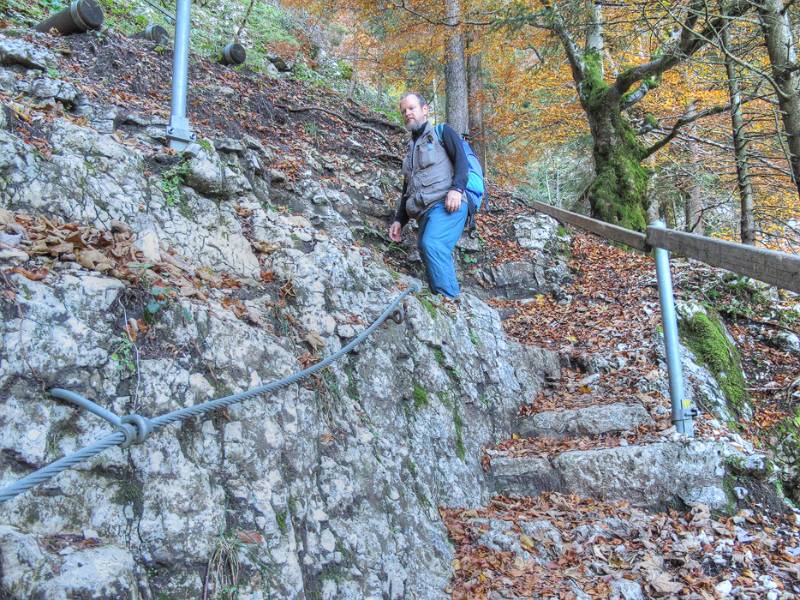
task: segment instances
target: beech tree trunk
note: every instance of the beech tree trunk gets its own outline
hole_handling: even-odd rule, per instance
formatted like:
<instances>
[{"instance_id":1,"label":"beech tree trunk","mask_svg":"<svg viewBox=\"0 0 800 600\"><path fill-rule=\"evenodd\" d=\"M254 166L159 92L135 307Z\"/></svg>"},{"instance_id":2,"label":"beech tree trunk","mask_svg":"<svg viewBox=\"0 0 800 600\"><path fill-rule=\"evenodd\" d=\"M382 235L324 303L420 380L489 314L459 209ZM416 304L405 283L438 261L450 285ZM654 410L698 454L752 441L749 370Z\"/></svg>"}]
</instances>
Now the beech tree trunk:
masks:
<instances>
[{"instance_id":1,"label":"beech tree trunk","mask_svg":"<svg viewBox=\"0 0 800 600\"><path fill-rule=\"evenodd\" d=\"M725 53L725 61L731 105L731 119L737 175L737 183L740 199L740 237L742 243L753 245L755 241L755 232L753 210L753 192L749 175L747 142L744 130L744 123L741 106L741 96L738 75L736 71L734 62L728 54L729 48L729 36L728 29L724 28L721 33L721 39Z\"/></svg>"},{"instance_id":2,"label":"beech tree trunk","mask_svg":"<svg viewBox=\"0 0 800 600\"><path fill-rule=\"evenodd\" d=\"M467 60L468 68L468 111L469 131L471 144L485 174L486 171L486 149L483 116L483 103L482 98L483 86L482 57L480 53L470 53ZM468 37L468 45L472 42L475 33L473 31Z\"/></svg>"},{"instance_id":3,"label":"beech tree trunk","mask_svg":"<svg viewBox=\"0 0 800 600\"><path fill-rule=\"evenodd\" d=\"M704 190L700 182L700 176L702 172L702 167L699 160L700 152L699 144L691 138L688 144L690 157L695 157L694 161L690 160L687 166L689 176L685 179L683 187L685 192L684 200L685 218L685 231L701 235L705 235L704 208L703 196ZM691 137L697 137L696 127L691 126L689 130ZM697 108L693 105L689 110L693 112Z\"/></svg>"},{"instance_id":4,"label":"beech tree trunk","mask_svg":"<svg viewBox=\"0 0 800 600\"><path fill-rule=\"evenodd\" d=\"M758 4L759 17L764 34L770 61L772 74L778 89L777 99L781 110L784 130L793 178L800 194L800 96L797 89L800 84L800 75L794 68L797 58L788 11L784 10L783 0L760 0Z\"/></svg>"},{"instance_id":5,"label":"beech tree trunk","mask_svg":"<svg viewBox=\"0 0 800 600\"><path fill-rule=\"evenodd\" d=\"M619 96L607 91L597 104L586 103L585 107L593 139L593 154L596 176L589 190L589 198L593 217L631 229L642 231L646 228L647 198L647 172L642 166L643 150L631 126L621 113Z\"/></svg>"},{"instance_id":6,"label":"beech tree trunk","mask_svg":"<svg viewBox=\"0 0 800 600\"><path fill-rule=\"evenodd\" d=\"M468 95L465 54L465 42L462 27L457 25L460 19L461 13L460 0L446 0L446 22L453 26L448 28L445 52L446 102L446 119L448 124L461 135L466 134L469 130Z\"/></svg>"},{"instance_id":7,"label":"beech tree trunk","mask_svg":"<svg viewBox=\"0 0 800 600\"><path fill-rule=\"evenodd\" d=\"M635 230L643 231L646 227L647 199L647 172L640 164L644 157L643 149L627 119L622 115L621 98L615 87L608 85L604 79L602 4L595 0L587 0L587 11L590 17L586 30L586 40L582 66L583 80L579 86L580 100L588 119L593 141L593 153L596 175L588 194L593 216Z\"/></svg>"}]
</instances>

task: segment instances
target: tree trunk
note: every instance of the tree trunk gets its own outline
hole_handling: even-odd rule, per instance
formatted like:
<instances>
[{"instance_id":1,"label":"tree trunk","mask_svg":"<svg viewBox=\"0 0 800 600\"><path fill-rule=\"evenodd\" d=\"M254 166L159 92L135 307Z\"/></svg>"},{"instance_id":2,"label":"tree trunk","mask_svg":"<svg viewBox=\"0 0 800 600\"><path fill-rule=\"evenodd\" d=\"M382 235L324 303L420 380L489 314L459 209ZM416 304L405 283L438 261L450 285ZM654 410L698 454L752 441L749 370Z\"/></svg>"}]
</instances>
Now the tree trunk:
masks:
<instances>
[{"instance_id":1,"label":"tree trunk","mask_svg":"<svg viewBox=\"0 0 800 600\"><path fill-rule=\"evenodd\" d=\"M461 26L455 26L459 22L461 14L460 5L460 0L446 0L446 22L453 26L448 28L445 51L446 103L446 120L453 129L462 135L469 131L468 110L468 95L465 56L465 45L463 32Z\"/></svg>"},{"instance_id":2,"label":"tree trunk","mask_svg":"<svg viewBox=\"0 0 800 600\"><path fill-rule=\"evenodd\" d=\"M599 64L594 63L600 59L596 54L587 53L587 76L583 83L581 91L581 102L588 118L593 141L593 155L596 175L588 194L593 216L607 222L638 231L644 231L646 227L648 173L640 163L645 155L632 127L621 113L620 96L603 81Z\"/></svg>"},{"instance_id":3,"label":"tree trunk","mask_svg":"<svg viewBox=\"0 0 800 600\"><path fill-rule=\"evenodd\" d=\"M482 92L483 88L482 57L480 53L470 53L467 60L468 64L468 86L469 90L468 101L468 111L469 131L471 144L485 174L486 171L486 148L484 132ZM470 45L475 35L474 30L467 39Z\"/></svg>"},{"instance_id":4,"label":"tree trunk","mask_svg":"<svg viewBox=\"0 0 800 600\"><path fill-rule=\"evenodd\" d=\"M791 26L787 12L784 8L782 0L760 0L758 7L760 20L766 43L773 77L778 88L778 102L780 106L789 155L789 159L794 181L800 194L800 96L797 90L800 83L800 74L792 69L797 59Z\"/></svg>"},{"instance_id":5,"label":"tree trunk","mask_svg":"<svg viewBox=\"0 0 800 600\"><path fill-rule=\"evenodd\" d=\"M737 175L737 184L740 197L740 235L742 243L753 245L755 241L755 232L753 212L753 193L749 175L747 143L744 131L744 123L741 106L741 96L738 75L733 61L728 54L729 48L729 34L726 26L721 33L721 39L725 53L725 61L731 105L731 113L732 129Z\"/></svg>"},{"instance_id":6,"label":"tree trunk","mask_svg":"<svg viewBox=\"0 0 800 600\"><path fill-rule=\"evenodd\" d=\"M647 200L647 172L640 163L644 157L643 149L629 123L621 113L621 98L616 89L605 82L603 74L603 35L601 2L589 0L591 5L587 6L590 17L586 35L586 47L583 57L583 79L579 86L580 101L589 121L593 142L593 153L596 175L588 194L593 216L607 222L643 232L646 228Z\"/></svg>"},{"instance_id":7,"label":"tree trunk","mask_svg":"<svg viewBox=\"0 0 800 600\"><path fill-rule=\"evenodd\" d=\"M699 155L700 151L699 144L694 141L689 141L689 152L690 156L695 157L695 162L689 165L689 176L685 186L686 190L685 201L685 230L690 233L701 235L705 235L703 188L700 182L700 176L702 168L698 163L696 159ZM692 136L696 135L695 128L691 128Z\"/></svg>"}]
</instances>

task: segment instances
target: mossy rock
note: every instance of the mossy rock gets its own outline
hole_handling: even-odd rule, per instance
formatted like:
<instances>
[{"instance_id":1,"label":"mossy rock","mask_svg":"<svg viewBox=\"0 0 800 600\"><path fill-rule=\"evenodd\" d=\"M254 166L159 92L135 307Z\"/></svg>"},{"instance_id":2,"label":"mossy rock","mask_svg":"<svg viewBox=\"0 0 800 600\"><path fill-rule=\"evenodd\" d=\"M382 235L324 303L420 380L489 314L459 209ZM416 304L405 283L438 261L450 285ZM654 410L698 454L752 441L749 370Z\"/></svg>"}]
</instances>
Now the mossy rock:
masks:
<instances>
[{"instance_id":1,"label":"mossy rock","mask_svg":"<svg viewBox=\"0 0 800 600\"><path fill-rule=\"evenodd\" d=\"M738 416L747 418L753 413L742 370L740 353L729 337L722 321L716 313L706 311L698 306L688 311L678 324L684 342L692 351L700 363L710 371L720 385L728 404Z\"/></svg>"}]
</instances>

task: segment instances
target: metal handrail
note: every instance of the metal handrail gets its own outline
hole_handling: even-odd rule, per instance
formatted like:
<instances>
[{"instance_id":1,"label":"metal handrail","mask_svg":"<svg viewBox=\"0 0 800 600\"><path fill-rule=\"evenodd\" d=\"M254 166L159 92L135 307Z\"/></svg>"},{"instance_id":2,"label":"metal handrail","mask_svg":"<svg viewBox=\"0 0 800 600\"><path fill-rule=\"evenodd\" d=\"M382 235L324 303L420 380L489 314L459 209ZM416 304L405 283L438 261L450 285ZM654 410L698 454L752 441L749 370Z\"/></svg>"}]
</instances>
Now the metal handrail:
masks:
<instances>
[{"instance_id":1,"label":"metal handrail","mask_svg":"<svg viewBox=\"0 0 800 600\"><path fill-rule=\"evenodd\" d=\"M648 226L644 234L536 201L531 204L535 210L549 215L562 222L576 226L606 239L623 244L646 253L653 252L656 268L664 333L672 412L672 419L677 431L689 437L693 437L693 419L698 412L686 399L680 357L680 350L669 260L669 251L785 289L800 293L800 257L786 253L668 229L662 221L656 221Z\"/></svg>"},{"instance_id":2,"label":"metal handrail","mask_svg":"<svg viewBox=\"0 0 800 600\"><path fill-rule=\"evenodd\" d=\"M704 236L651 225L647 227L646 234L634 231L549 205L535 201L530 204L536 210L605 238L647 253L656 248L660 248L770 284L780 288L800 293L800 256Z\"/></svg>"}]
</instances>

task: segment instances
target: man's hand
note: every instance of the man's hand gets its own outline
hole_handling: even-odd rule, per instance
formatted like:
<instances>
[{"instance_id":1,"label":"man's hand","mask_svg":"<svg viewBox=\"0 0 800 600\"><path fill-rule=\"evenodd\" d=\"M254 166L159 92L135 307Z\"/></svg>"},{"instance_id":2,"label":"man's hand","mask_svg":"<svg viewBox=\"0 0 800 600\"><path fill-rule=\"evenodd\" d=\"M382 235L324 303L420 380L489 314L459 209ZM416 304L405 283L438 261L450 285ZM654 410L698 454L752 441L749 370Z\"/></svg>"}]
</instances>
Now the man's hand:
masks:
<instances>
[{"instance_id":1,"label":"man's hand","mask_svg":"<svg viewBox=\"0 0 800 600\"><path fill-rule=\"evenodd\" d=\"M394 221L391 225L389 229L388 233L390 240L399 243L402 241L401 233L402 227L401 223L398 221Z\"/></svg>"},{"instance_id":2,"label":"man's hand","mask_svg":"<svg viewBox=\"0 0 800 600\"><path fill-rule=\"evenodd\" d=\"M447 195L445 202L445 207L447 211L451 213L456 211L459 209L462 199L462 193L455 190L450 190Z\"/></svg>"}]
</instances>

